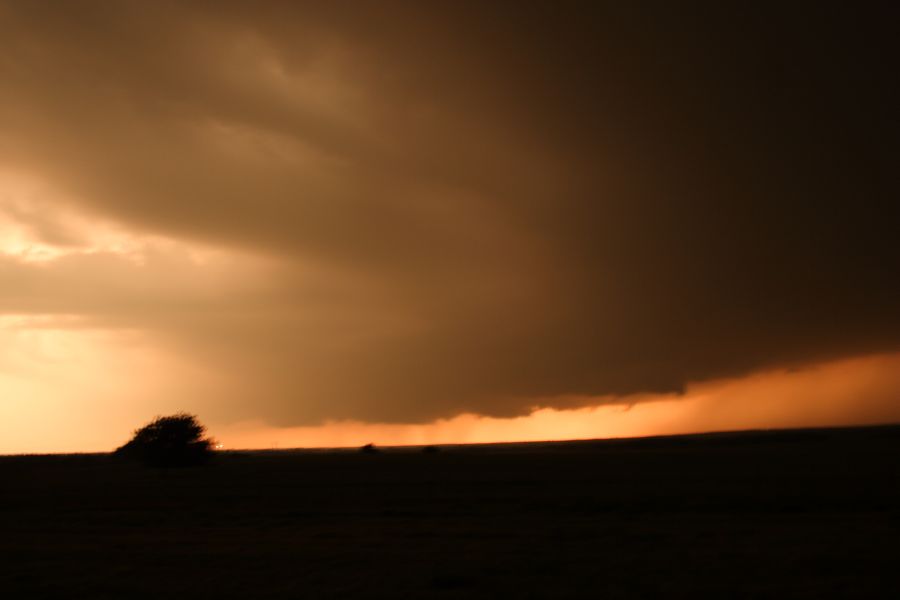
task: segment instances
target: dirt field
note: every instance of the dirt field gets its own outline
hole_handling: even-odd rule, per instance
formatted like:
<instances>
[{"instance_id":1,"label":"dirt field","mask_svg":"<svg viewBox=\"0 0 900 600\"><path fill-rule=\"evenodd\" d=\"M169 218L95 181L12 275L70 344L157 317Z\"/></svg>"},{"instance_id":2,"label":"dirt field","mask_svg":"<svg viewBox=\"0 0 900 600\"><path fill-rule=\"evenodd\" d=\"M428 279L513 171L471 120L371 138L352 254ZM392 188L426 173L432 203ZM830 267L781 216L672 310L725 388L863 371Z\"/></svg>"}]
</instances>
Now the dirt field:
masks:
<instances>
[{"instance_id":1,"label":"dirt field","mask_svg":"<svg viewBox=\"0 0 900 600\"><path fill-rule=\"evenodd\" d=\"M6 598L176 598L469 597L479 598L802 597L900 597L900 427L705 435L625 441L444 447L434 454L411 449L386 449L379 453L285 451L220 454L210 467L154 471L104 456L0 457L0 593Z\"/></svg>"}]
</instances>

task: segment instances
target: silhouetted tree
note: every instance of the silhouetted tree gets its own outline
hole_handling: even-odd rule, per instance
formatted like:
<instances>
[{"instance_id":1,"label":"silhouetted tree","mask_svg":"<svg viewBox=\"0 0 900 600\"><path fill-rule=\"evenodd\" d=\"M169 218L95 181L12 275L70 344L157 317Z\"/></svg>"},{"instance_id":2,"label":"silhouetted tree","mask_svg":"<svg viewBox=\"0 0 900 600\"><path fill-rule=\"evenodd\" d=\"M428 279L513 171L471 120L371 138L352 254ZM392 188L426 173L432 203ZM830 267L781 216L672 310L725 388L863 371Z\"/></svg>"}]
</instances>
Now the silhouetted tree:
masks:
<instances>
[{"instance_id":1,"label":"silhouetted tree","mask_svg":"<svg viewBox=\"0 0 900 600\"><path fill-rule=\"evenodd\" d=\"M204 463L212 456L214 443L210 438L204 437L205 427L199 423L195 416L185 413L179 413L171 416L159 417L147 425L135 431L133 438L127 443L116 450L115 455L137 460L151 466L166 467L191 466Z\"/></svg>"},{"instance_id":2,"label":"silhouetted tree","mask_svg":"<svg viewBox=\"0 0 900 600\"><path fill-rule=\"evenodd\" d=\"M370 454L375 454L381 452L372 442L361 447L359 450L361 453Z\"/></svg>"}]
</instances>

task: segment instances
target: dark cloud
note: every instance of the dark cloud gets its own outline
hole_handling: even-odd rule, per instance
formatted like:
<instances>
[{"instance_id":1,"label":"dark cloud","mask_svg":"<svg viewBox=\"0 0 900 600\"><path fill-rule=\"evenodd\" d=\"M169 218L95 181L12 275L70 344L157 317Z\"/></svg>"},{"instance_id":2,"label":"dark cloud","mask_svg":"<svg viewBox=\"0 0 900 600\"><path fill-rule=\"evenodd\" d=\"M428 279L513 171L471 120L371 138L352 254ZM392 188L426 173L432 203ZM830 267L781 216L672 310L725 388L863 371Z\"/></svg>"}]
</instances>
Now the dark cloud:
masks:
<instances>
[{"instance_id":1,"label":"dark cloud","mask_svg":"<svg viewBox=\"0 0 900 600\"><path fill-rule=\"evenodd\" d=\"M898 154L896 9L889 5L661 3L211 3L1 2L0 7L0 161L39 175L66 192L65 206L140 231L252 253L278 264L277 277L248 294L196 292L155 270L159 286L122 293L112 275L93 285L89 311L96 319L107 313L151 331L186 355L210 362L236 380L229 410L291 424L329 418L418 421L465 412L516 415L551 397L679 391L687 382L742 374L755 369L893 349L900 345L900 253L895 240ZM74 284L45 270L27 275L58 282L52 303L35 283L14 309L78 314L87 302ZM0 265L0 278L27 267ZM77 272L104 272L85 264Z\"/></svg>"}]
</instances>

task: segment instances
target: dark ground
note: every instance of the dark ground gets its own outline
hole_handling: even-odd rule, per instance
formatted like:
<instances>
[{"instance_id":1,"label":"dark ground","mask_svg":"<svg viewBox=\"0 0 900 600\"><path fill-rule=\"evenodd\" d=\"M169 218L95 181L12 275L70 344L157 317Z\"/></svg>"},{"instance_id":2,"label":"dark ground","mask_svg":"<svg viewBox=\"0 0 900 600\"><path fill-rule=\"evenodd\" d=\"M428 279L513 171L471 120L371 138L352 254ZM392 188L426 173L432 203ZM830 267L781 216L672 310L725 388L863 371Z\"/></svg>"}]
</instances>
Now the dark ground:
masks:
<instances>
[{"instance_id":1,"label":"dark ground","mask_svg":"<svg viewBox=\"0 0 900 600\"><path fill-rule=\"evenodd\" d=\"M523 598L595 597L599 598L900 597L900 427L746 433L574 443L444 447L433 455L401 448L376 454L303 452L222 453L209 467L160 471L123 463L104 455L0 458L0 594L5 598L316 598L337 596Z\"/></svg>"}]
</instances>

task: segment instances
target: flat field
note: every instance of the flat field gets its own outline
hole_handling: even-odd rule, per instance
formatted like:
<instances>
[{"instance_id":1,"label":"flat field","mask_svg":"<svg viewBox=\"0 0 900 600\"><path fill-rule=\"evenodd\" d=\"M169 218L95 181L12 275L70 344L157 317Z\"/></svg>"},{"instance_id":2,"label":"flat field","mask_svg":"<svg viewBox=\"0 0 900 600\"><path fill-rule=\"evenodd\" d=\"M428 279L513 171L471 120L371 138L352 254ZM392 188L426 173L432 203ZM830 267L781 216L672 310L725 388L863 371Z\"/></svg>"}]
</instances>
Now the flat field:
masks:
<instances>
[{"instance_id":1,"label":"flat field","mask_svg":"<svg viewBox=\"0 0 900 600\"><path fill-rule=\"evenodd\" d=\"M343 597L438 598L635 598L900 597L900 426L734 433L606 441L442 447L431 454L412 448L385 449L376 455L347 451L223 452L209 467L157 470L121 462L107 455L0 457L0 594L5 598L314 598Z\"/></svg>"}]
</instances>

